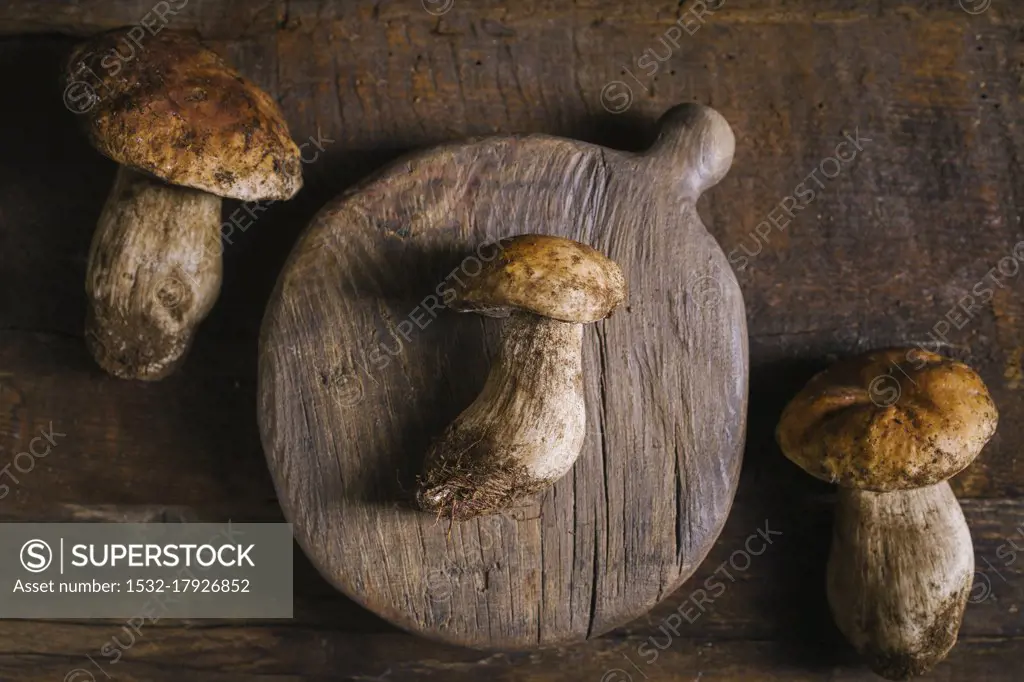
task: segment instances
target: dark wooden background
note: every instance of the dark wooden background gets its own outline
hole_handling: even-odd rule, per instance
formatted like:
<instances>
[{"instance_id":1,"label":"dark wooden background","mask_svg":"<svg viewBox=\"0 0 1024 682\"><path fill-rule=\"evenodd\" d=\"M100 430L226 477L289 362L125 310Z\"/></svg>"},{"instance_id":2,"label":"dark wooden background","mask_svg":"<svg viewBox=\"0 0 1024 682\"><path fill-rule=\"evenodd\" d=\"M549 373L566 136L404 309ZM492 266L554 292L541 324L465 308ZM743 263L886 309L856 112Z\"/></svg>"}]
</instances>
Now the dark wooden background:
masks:
<instances>
[{"instance_id":1,"label":"dark wooden background","mask_svg":"<svg viewBox=\"0 0 1024 682\"><path fill-rule=\"evenodd\" d=\"M279 99L297 141L322 133L327 151L306 167L307 186L295 201L274 206L226 248L225 289L183 371L158 385L128 383L105 376L92 363L82 341L85 253L115 166L90 149L62 102L57 72L76 35L139 22L154 4L148 1L9 1L0 8L0 469L51 423L67 437L18 480L0 504L4 521L191 519L280 520L255 423L256 338L263 307L288 250L307 221L327 199L406 150L470 135L537 130L634 150L649 144L655 117L674 102L697 101L715 106L733 124L738 144L733 170L699 205L705 221L726 252L762 249L737 274L747 302L752 369L748 446L740 490L725 532L698 574L649 616L585 645L532 653L488 654L442 646L398 632L329 588L296 550L295 617L292 621L165 621L149 625L113 666L99 651L114 635L128 641L117 621L0 621L0 680L88 680L79 667L101 680L233 682L354 679L361 680L870 680L832 624L823 593L833 493L782 459L771 434L783 404L813 372L839 356L890 344L932 343L928 333L977 285L995 292L940 348L972 364L988 383L1002 414L999 431L978 462L953 481L974 534L979 575L956 650L929 680L1018 680L1024 650L1024 503L1024 466L1017 464L1024 428L1024 267L1012 254L1023 239L1024 7L1010 0L993 0L986 11L970 15L956 1L728 0L649 77L635 61L662 36L691 3L455 1L448 13L433 17L418 0L366 3L317 0L191 0L170 26L196 29L213 47ZM870 141L786 228L759 239L753 230L854 130ZM742 567L744 541L766 524L781 534L734 579L697 620L660 631L666 617L730 556ZM615 79L631 84L636 98L627 111L613 116L601 106L602 88Z\"/></svg>"}]
</instances>

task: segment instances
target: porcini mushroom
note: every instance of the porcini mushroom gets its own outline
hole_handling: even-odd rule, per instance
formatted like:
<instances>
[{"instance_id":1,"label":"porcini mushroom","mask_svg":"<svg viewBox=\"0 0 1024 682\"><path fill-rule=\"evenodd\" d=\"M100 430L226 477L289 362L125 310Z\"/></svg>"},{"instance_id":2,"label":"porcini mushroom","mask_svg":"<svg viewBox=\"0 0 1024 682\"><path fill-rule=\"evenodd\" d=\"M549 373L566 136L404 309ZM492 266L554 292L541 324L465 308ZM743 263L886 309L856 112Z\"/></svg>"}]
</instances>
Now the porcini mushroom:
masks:
<instances>
[{"instance_id":1,"label":"porcini mushroom","mask_svg":"<svg viewBox=\"0 0 1024 682\"><path fill-rule=\"evenodd\" d=\"M464 282L448 306L454 310L508 318L502 323L500 348L479 397L452 422L428 452L416 497L421 509L438 514L447 512L454 521L504 510L524 496L537 493L554 483L571 468L583 446L586 420L582 378L582 325L606 318L625 299L626 285L621 270L613 261L584 244L553 236L523 235L501 241L504 249L475 276Z\"/></svg>"},{"instance_id":2,"label":"porcini mushroom","mask_svg":"<svg viewBox=\"0 0 1024 682\"><path fill-rule=\"evenodd\" d=\"M289 199L302 185L299 150L291 140L281 112L272 99L190 36L162 30L125 62L116 50L129 28L101 34L74 50L65 75L68 85L88 86L94 100L81 117L92 145L121 166L101 215L90 251L86 282L89 309L86 320L86 340L95 359L105 370L118 377L152 380L167 376L183 358L199 325L218 297L222 275L220 233L220 196L247 201Z\"/></svg>"},{"instance_id":3,"label":"porcini mushroom","mask_svg":"<svg viewBox=\"0 0 1024 682\"><path fill-rule=\"evenodd\" d=\"M971 464L995 431L998 412L981 378L964 364L920 349L894 349L870 353L838 364L816 375L785 408L775 433L783 454L810 474L840 486L828 569L827 595L838 628L878 675L899 681L920 675L944 659L956 640L973 580L974 554L970 533L959 504L946 480Z\"/></svg>"}]
</instances>

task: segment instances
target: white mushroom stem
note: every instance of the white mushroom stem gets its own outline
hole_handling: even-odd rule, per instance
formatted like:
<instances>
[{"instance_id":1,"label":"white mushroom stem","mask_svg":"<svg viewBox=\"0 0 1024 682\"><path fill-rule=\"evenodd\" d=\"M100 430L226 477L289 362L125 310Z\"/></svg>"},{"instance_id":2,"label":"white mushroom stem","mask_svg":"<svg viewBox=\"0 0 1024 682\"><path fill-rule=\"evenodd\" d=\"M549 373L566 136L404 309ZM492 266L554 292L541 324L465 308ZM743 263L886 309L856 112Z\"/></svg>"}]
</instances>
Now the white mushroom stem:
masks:
<instances>
[{"instance_id":1,"label":"white mushroom stem","mask_svg":"<svg viewBox=\"0 0 1024 682\"><path fill-rule=\"evenodd\" d=\"M840 630L879 675L896 681L920 675L942 660L955 643L974 576L974 553L970 533L959 504L947 481L930 486L901 492L877 493L853 489L840 489L828 568L827 591L833 615Z\"/></svg>"},{"instance_id":2,"label":"white mushroom stem","mask_svg":"<svg viewBox=\"0 0 1024 682\"><path fill-rule=\"evenodd\" d=\"M221 199L209 193L171 185L121 166L103 210L90 249L86 281L88 307L85 338L97 363L110 373L121 378L151 380L160 379L172 371L188 350L197 327L213 307L220 290L222 271L219 227Z\"/></svg>"},{"instance_id":3,"label":"white mushroom stem","mask_svg":"<svg viewBox=\"0 0 1024 682\"><path fill-rule=\"evenodd\" d=\"M457 519L498 511L511 505L518 498L542 490L566 473L573 465L584 443L586 419L582 380L582 324L562 322L524 312L514 312L503 323L501 345L483 389L477 399L452 422L428 453L419 496L420 507L435 512L447 511Z\"/></svg>"}]
</instances>

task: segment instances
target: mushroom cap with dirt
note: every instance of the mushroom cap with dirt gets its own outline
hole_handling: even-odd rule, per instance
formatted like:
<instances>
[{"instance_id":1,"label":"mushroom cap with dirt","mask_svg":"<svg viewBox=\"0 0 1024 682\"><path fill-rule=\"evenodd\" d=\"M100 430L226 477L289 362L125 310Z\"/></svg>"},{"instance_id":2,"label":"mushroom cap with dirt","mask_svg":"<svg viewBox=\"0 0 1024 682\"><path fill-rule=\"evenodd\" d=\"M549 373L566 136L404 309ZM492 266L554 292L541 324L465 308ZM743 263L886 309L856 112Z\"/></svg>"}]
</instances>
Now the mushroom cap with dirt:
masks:
<instances>
[{"instance_id":1,"label":"mushroom cap with dirt","mask_svg":"<svg viewBox=\"0 0 1024 682\"><path fill-rule=\"evenodd\" d=\"M999 416L983 380L963 363L920 349L889 349L870 353L840 362L813 377L785 408L775 433L784 455L811 475L839 486L881 492L911 489L931 485L950 478L973 462L995 431Z\"/></svg>"},{"instance_id":2,"label":"mushroom cap with dirt","mask_svg":"<svg viewBox=\"0 0 1024 682\"><path fill-rule=\"evenodd\" d=\"M75 49L68 61L66 81L86 83L96 95L92 107L80 115L87 136L96 149L121 165L152 175L170 184L199 189L221 197L247 201L291 199L302 186L302 168L298 148L291 139L282 112L271 97L188 34L167 30L145 37L137 51L129 39L129 29L119 29L98 35ZM115 68L108 68L110 54L120 55ZM120 53L131 47L132 57L122 62Z\"/></svg>"},{"instance_id":3,"label":"mushroom cap with dirt","mask_svg":"<svg viewBox=\"0 0 1024 682\"><path fill-rule=\"evenodd\" d=\"M586 418L582 374L582 324L606 318L626 298L626 281L616 264L596 250L572 240L542 235L525 235L503 240L501 252L475 277L466 280L449 307L504 318L499 349L480 396L453 421L429 449L417 493L417 504L426 511L460 520L507 509L518 500L549 487L572 467L584 443Z\"/></svg>"},{"instance_id":4,"label":"mushroom cap with dirt","mask_svg":"<svg viewBox=\"0 0 1024 682\"><path fill-rule=\"evenodd\" d=\"M133 45L127 28L98 35L73 51L65 75L68 86L85 84L95 94L90 108L79 117L95 149L121 164L111 192L101 214L90 250L86 282L89 306L85 336L94 358L106 371L121 378L153 380L169 375L185 356L200 322L210 311L219 294L222 276L220 196L248 201L290 199L302 186L299 150L291 140L282 113L270 97L190 36L167 30Z\"/></svg>"},{"instance_id":5,"label":"mushroom cap with dirt","mask_svg":"<svg viewBox=\"0 0 1024 682\"><path fill-rule=\"evenodd\" d=\"M626 283L618 265L593 248L576 241L547 235L529 234L500 240L498 253L480 272L458 288L456 296L447 306L458 312L472 312L497 317L505 317L515 310L524 311L563 322L582 323L596 322L608 316L626 297Z\"/></svg>"}]
</instances>

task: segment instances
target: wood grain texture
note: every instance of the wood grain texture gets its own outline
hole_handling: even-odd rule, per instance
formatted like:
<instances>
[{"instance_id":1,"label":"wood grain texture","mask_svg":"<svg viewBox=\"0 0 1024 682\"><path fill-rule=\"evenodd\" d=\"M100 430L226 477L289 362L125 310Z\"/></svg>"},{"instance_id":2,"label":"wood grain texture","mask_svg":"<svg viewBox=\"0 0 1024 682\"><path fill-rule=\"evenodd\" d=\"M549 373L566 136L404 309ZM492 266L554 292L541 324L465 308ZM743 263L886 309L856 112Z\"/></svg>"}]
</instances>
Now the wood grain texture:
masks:
<instances>
[{"instance_id":1,"label":"wood grain texture","mask_svg":"<svg viewBox=\"0 0 1024 682\"><path fill-rule=\"evenodd\" d=\"M99 628L81 624L48 624L30 623L1 645L11 653L0 654L0 676L15 682L62 680L73 670L86 670L99 682L107 674L117 681L136 682L329 682L401 681L494 682L579 680L601 682L693 682L697 680L767 680L771 682L874 682L880 678L855 666L841 650L827 649L832 661L796 662L772 642L676 638L652 662L636 652L648 638L608 636L583 647L528 653L495 654L445 647L441 651L436 643L396 633L367 636L275 627L155 628L146 632L115 666L99 658L95 665L81 655L71 663L64 651L92 637L96 649L116 637L127 640L119 623ZM1018 682L1019 651L1024 641L1018 638L963 640L942 674L930 678L946 682L979 679ZM750 677L750 669L768 671L761 677ZM657 632L656 638L664 647L667 637ZM87 676L67 682L93 682Z\"/></svg>"},{"instance_id":2,"label":"wood grain texture","mask_svg":"<svg viewBox=\"0 0 1024 682\"><path fill-rule=\"evenodd\" d=\"M450 642L483 648L520 648L592 638L648 610L694 572L722 528L734 495L742 457L748 369L745 317L741 296L723 254L701 224L693 203L725 174L732 160L734 139L726 121L711 109L689 104L666 113L656 145L640 156L548 136L498 137L426 151L405 159L324 209L301 237L269 302L260 347L259 413L262 438L280 501L300 543L327 578L362 604L405 628ZM441 313L445 287L479 274L482 261L498 257L497 240L523 232L559 235L590 245L619 264L628 281L629 301L619 313L585 330L582 380L590 430L575 468L537 501L503 514L448 525L409 507L409 495L430 441L481 391L499 326L478 316ZM499 541L480 545L485 527L495 532Z\"/></svg>"},{"instance_id":3,"label":"wood grain texture","mask_svg":"<svg viewBox=\"0 0 1024 682\"><path fill-rule=\"evenodd\" d=\"M1018 679L1024 607L1024 547L1019 444L1024 440L1022 275L989 274L1023 237L1018 208L1024 193L1023 15L1019 3L998 0L974 17L949 0L908 0L892 3L839 0L729 0L697 33L684 36L652 77L636 65L646 49L668 54L660 39L689 6L675 2L458 1L444 17L430 16L417 1L345 2L322 0L195 2L171 27L198 30L223 57L279 100L297 144L327 138L305 148L305 188L290 202L272 205L251 228L225 242L225 287L181 372L156 387L109 379L93 366L82 340L87 249L116 167L88 147L55 82L75 41L53 32L83 34L136 22L155 2L16 0L0 4L0 53L7 103L0 111L0 248L0 435L0 467L50 421L68 436L0 501L3 520L118 518L273 520L281 518L255 426L257 334L268 296L300 231L328 199L405 151L481 134L544 132L627 149L645 148L658 115L680 100L711 104L729 120L737 136L736 162L726 179L697 203L703 221L732 261L749 311L751 395L746 453L735 504L719 541L694 576L648 615L585 645L519 655L476 654L400 633L329 586L296 550L296 620L284 623L159 624L112 669L115 680L373 679L394 680L600 680L605 671L634 659L653 682L707 680L876 680L832 625L823 587L835 492L783 459L771 435L783 406L818 369L866 349L920 343L968 362L985 380L1002 415L998 432L975 463L951 482L967 516L976 548L979 600L968 605L959 644L927 680ZM1 622L0 679L57 681L121 630L119 623L37 623ZM652 636L664 647L662 624L767 519L786 536L744 573L648 667L635 651ZM777 206L856 127L871 142L791 221ZM633 84L634 104L615 116L601 107L601 88L619 78ZM994 291L963 316L955 314L959 299L980 283ZM933 330L946 319L948 346ZM226 202L224 220L239 206Z\"/></svg>"}]
</instances>

